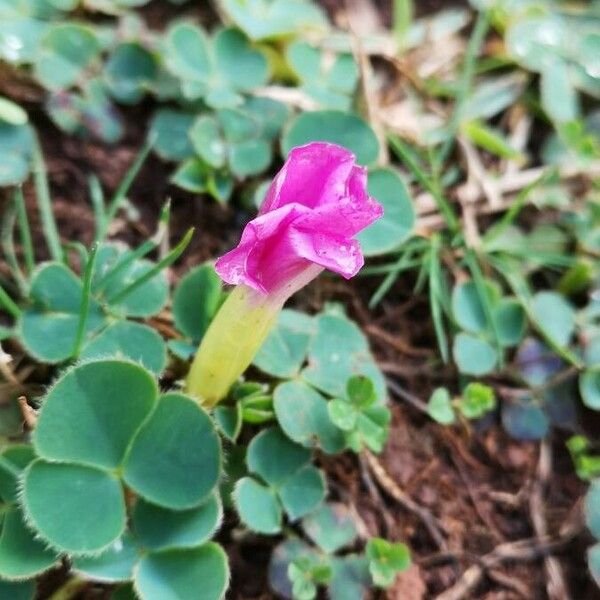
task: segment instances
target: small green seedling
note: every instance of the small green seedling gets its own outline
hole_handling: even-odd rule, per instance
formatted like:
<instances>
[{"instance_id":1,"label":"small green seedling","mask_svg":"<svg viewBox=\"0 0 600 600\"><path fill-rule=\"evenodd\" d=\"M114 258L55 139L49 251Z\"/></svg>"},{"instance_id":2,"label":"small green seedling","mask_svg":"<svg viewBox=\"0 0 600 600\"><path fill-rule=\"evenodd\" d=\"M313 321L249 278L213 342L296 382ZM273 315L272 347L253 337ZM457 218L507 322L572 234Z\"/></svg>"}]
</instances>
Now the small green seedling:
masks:
<instances>
[{"instance_id":1,"label":"small green seedling","mask_svg":"<svg viewBox=\"0 0 600 600\"><path fill-rule=\"evenodd\" d=\"M410 554L406 545L402 543L392 543L380 538L372 538L367 542L366 551L366 555L369 561L369 570L375 584L379 587L387 588L392 585L398 573L407 569L411 563Z\"/></svg>"},{"instance_id":2,"label":"small green seedling","mask_svg":"<svg viewBox=\"0 0 600 600\"><path fill-rule=\"evenodd\" d=\"M489 386L476 382L470 382L464 389L458 404L458 408L462 415L468 419L477 419L494 410L496 406L496 399L493 389Z\"/></svg>"},{"instance_id":3,"label":"small green seedling","mask_svg":"<svg viewBox=\"0 0 600 600\"><path fill-rule=\"evenodd\" d=\"M347 401L347 383L350 378L361 375L370 380L374 399L373 405L356 418L356 423L373 443L375 447L381 444L387 429L387 410L384 406L386 396L384 379L370 352L367 339L357 326L342 313L331 307L318 316L312 317L290 310L283 310L275 327L256 357L254 363L260 370L284 381L278 384L273 391L273 406L278 423L286 435L295 442L307 447L318 447L331 455L340 452L348 446L348 435L330 419L328 397L337 398L346 403L350 412L352 404ZM356 447L365 435L358 434L354 436ZM340 346L344 348L344 352L339 351Z\"/></svg>"},{"instance_id":4,"label":"small green seedling","mask_svg":"<svg viewBox=\"0 0 600 600\"><path fill-rule=\"evenodd\" d=\"M443 425L450 425L456 423L456 415L454 410L452 398L447 388L441 387L440 388L436 388L430 397L427 406L427 412L432 419Z\"/></svg>"},{"instance_id":5,"label":"small green seedling","mask_svg":"<svg viewBox=\"0 0 600 600\"><path fill-rule=\"evenodd\" d=\"M321 504L321 506L301 521L301 530L311 544L295 536L290 536L276 547L272 555L269 570L269 582L274 591L287 598L314 598L320 584L326 587L328 596L334 600L342 600L346 598L362 598L373 584L388 588L393 582L396 573L410 566L410 559L407 548L402 544L380 544L385 541L375 537L368 542L364 554L346 553L355 543L358 534L354 518L344 505L336 503Z\"/></svg>"},{"instance_id":6,"label":"small green seedling","mask_svg":"<svg viewBox=\"0 0 600 600\"><path fill-rule=\"evenodd\" d=\"M329 564L316 560L312 557L305 556L298 558L291 563L288 568L288 576L292 584L292 593L294 600L313 600L317 594L317 587L328 583L331 579L333 572Z\"/></svg>"},{"instance_id":7,"label":"small green seedling","mask_svg":"<svg viewBox=\"0 0 600 600\"><path fill-rule=\"evenodd\" d=\"M355 452L360 452L364 445L375 452L381 452L387 439L390 414L388 407L377 404L377 395L372 381L366 377L357 376L348 380L345 397L331 400L328 404L328 413L332 422L345 433L347 445Z\"/></svg>"},{"instance_id":8,"label":"small green seedling","mask_svg":"<svg viewBox=\"0 0 600 600\"><path fill-rule=\"evenodd\" d=\"M446 388L437 388L430 397L427 407L429 416L440 424L447 425L455 423L458 415L469 420L479 419L496 408L496 401L494 390L489 386L476 382L470 382L464 389L460 396L453 399Z\"/></svg>"},{"instance_id":9,"label":"small green seedling","mask_svg":"<svg viewBox=\"0 0 600 600\"><path fill-rule=\"evenodd\" d=\"M590 481L600 476L600 456L596 454L592 454L592 447L589 441L585 436L579 435L573 435L568 439L566 444L574 464L578 477L585 481Z\"/></svg>"},{"instance_id":10,"label":"small green seedling","mask_svg":"<svg viewBox=\"0 0 600 600\"><path fill-rule=\"evenodd\" d=\"M222 434L231 441L235 442L240 434L244 423L259 425L267 423L275 419L272 395L268 393L265 385L253 382L243 382L234 387L231 394L233 405L221 404L215 408L214 413L215 420Z\"/></svg>"}]
</instances>

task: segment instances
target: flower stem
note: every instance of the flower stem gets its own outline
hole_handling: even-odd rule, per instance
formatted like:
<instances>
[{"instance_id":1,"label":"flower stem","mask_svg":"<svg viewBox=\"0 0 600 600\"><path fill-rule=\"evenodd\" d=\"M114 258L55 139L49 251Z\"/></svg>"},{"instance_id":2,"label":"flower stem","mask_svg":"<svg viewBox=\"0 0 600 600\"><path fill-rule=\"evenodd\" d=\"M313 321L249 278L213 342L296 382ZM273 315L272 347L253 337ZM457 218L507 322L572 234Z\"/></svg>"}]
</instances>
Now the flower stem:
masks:
<instances>
[{"instance_id":1,"label":"flower stem","mask_svg":"<svg viewBox=\"0 0 600 600\"><path fill-rule=\"evenodd\" d=\"M264 296L244 285L239 285L231 292L208 329L194 358L187 381L187 391L205 406L212 407L225 397L231 386L247 368L272 328L282 304L271 297Z\"/></svg>"}]
</instances>

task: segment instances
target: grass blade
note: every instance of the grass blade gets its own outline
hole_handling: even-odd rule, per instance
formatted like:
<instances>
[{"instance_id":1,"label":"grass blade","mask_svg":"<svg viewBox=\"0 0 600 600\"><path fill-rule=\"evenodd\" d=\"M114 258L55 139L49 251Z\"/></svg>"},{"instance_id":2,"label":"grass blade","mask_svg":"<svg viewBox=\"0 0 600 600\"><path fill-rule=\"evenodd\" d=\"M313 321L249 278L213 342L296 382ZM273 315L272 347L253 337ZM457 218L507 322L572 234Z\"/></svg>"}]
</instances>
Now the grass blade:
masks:
<instances>
[{"instance_id":1,"label":"grass blade","mask_svg":"<svg viewBox=\"0 0 600 600\"><path fill-rule=\"evenodd\" d=\"M65 252L72 251L76 253L82 270L87 263L89 257L88 250L84 244L77 241L67 242L64 246Z\"/></svg>"},{"instance_id":2,"label":"grass blade","mask_svg":"<svg viewBox=\"0 0 600 600\"><path fill-rule=\"evenodd\" d=\"M17 284L19 291L22 296L26 296L27 290L27 282L20 268L16 255L13 235L16 218L16 206L12 201L6 210L2 221L2 225L0 233L0 243L7 263L10 269L11 274Z\"/></svg>"},{"instance_id":3,"label":"grass blade","mask_svg":"<svg viewBox=\"0 0 600 600\"><path fill-rule=\"evenodd\" d=\"M61 262L63 261L63 253L56 223L52 209L46 166L39 142L36 138L34 145L32 160L33 162L33 169L34 183L36 194L36 199L42 223L42 227L50 255L52 259Z\"/></svg>"},{"instance_id":4,"label":"grass blade","mask_svg":"<svg viewBox=\"0 0 600 600\"><path fill-rule=\"evenodd\" d=\"M103 223L102 228L97 236L97 241L101 241L105 237L108 227L122 205L131 186L135 178L138 174L141 168L153 146L153 141L148 139L142 147L135 160L125 175L110 202L106 211Z\"/></svg>"},{"instance_id":5,"label":"grass blade","mask_svg":"<svg viewBox=\"0 0 600 600\"><path fill-rule=\"evenodd\" d=\"M434 180L428 175L424 171L416 161L402 140L397 135L389 135L388 140L391 148L398 159L404 163L421 186L428 191L433 197L440 212L444 217L449 228L454 232L460 230L460 222L447 198L443 194L440 188Z\"/></svg>"},{"instance_id":6,"label":"grass blade","mask_svg":"<svg viewBox=\"0 0 600 600\"><path fill-rule=\"evenodd\" d=\"M82 298L80 306L79 320L73 350L71 356L72 359L76 359L80 354L84 339L88 316L91 294L92 277L98 248L98 244L94 244L91 249L89 256L85 265L83 280Z\"/></svg>"},{"instance_id":7,"label":"grass blade","mask_svg":"<svg viewBox=\"0 0 600 600\"><path fill-rule=\"evenodd\" d=\"M95 175L91 175L88 181L88 185L90 194L90 198L94 214L96 229L94 241L96 243L100 242L103 234L107 228L105 209L105 204L104 193L99 180Z\"/></svg>"},{"instance_id":8,"label":"grass blade","mask_svg":"<svg viewBox=\"0 0 600 600\"><path fill-rule=\"evenodd\" d=\"M478 14L465 54L461 76L455 99L455 104L449 124L450 135L446 139L437 155L437 163L441 171L441 166L445 163L454 145L456 137L455 135L458 130L463 119L463 111L467 99L471 90L474 76L476 71L476 62L482 46L490 24L490 11L483 10Z\"/></svg>"},{"instance_id":9,"label":"grass blade","mask_svg":"<svg viewBox=\"0 0 600 600\"><path fill-rule=\"evenodd\" d=\"M19 228L20 236L27 275L30 276L35 267L35 258L29 222L26 211L26 208L22 188L18 187L15 191L14 198L17 214L17 219Z\"/></svg>"},{"instance_id":10,"label":"grass blade","mask_svg":"<svg viewBox=\"0 0 600 600\"><path fill-rule=\"evenodd\" d=\"M413 0L393 0L393 7L392 5L393 14L392 18L393 32L401 48L406 46L408 32L412 23L414 12Z\"/></svg>"},{"instance_id":11,"label":"grass blade","mask_svg":"<svg viewBox=\"0 0 600 600\"><path fill-rule=\"evenodd\" d=\"M438 235L434 235L431 240L431 249L429 257L429 296L433 322L439 349L444 363L447 363L449 359L449 352L448 341L443 322L443 317L442 300L441 300L443 285L441 280L442 274L439 254L440 248L440 240Z\"/></svg>"},{"instance_id":12,"label":"grass blade","mask_svg":"<svg viewBox=\"0 0 600 600\"><path fill-rule=\"evenodd\" d=\"M357 276L364 277L384 275L397 271L398 267L398 261L395 262L371 267L364 267ZM418 267L423 263L421 257L408 262L402 270L405 270Z\"/></svg>"},{"instance_id":13,"label":"grass blade","mask_svg":"<svg viewBox=\"0 0 600 600\"><path fill-rule=\"evenodd\" d=\"M142 285L151 279L167 267L174 263L184 251L190 242L194 232L194 228L190 228L178 244L170 251L168 255L156 264L153 268L126 287L125 289L108 299L108 304L116 304L124 300L130 294Z\"/></svg>"},{"instance_id":14,"label":"grass blade","mask_svg":"<svg viewBox=\"0 0 600 600\"><path fill-rule=\"evenodd\" d=\"M411 260L417 249L410 245L400 256L395 265L394 263L386 276L370 299L369 304L369 308L372 309L378 305L381 300L387 293L398 277L400 273L420 263L420 261L415 261Z\"/></svg>"},{"instance_id":15,"label":"grass blade","mask_svg":"<svg viewBox=\"0 0 600 600\"><path fill-rule=\"evenodd\" d=\"M541 176L521 190L512 203L509 208L503 215L501 219L489 228L483 236L482 240L484 244L488 244L504 232L514 221L524 206L530 194L536 187L550 178L553 172L549 171L542 174Z\"/></svg>"},{"instance_id":16,"label":"grass blade","mask_svg":"<svg viewBox=\"0 0 600 600\"><path fill-rule=\"evenodd\" d=\"M132 251L128 252L112 266L96 285L96 291L100 292L105 289L116 277L135 261L144 257L159 246L167 230L170 217L170 207L171 203L169 199L162 208L157 229L154 235L149 239L142 243L139 247Z\"/></svg>"},{"instance_id":17,"label":"grass blade","mask_svg":"<svg viewBox=\"0 0 600 600\"><path fill-rule=\"evenodd\" d=\"M11 315L15 318L19 318L22 312L18 306L10 297L4 289L0 286L0 305Z\"/></svg>"}]
</instances>

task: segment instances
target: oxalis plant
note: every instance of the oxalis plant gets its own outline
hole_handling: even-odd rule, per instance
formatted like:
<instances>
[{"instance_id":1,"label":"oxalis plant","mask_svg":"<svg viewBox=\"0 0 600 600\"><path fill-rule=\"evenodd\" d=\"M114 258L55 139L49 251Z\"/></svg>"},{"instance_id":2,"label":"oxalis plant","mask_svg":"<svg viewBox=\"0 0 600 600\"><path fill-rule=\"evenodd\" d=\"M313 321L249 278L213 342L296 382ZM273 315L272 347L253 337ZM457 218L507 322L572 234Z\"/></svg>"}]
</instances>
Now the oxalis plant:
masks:
<instances>
[{"instance_id":1,"label":"oxalis plant","mask_svg":"<svg viewBox=\"0 0 600 600\"><path fill-rule=\"evenodd\" d=\"M335 304L314 317L282 308L288 298L326 269L350 278L362 268L363 256L355 235L381 217L382 206L366 192L366 171L345 148L324 142L294 148L270 187L257 217L245 226L239 245L212 265L199 265L181 280L171 300L175 324L182 337L168 343L176 365L195 353L187 376L169 390L161 390L158 379L167 358L153 365L150 338L135 337L133 328L114 335L114 327L145 327L164 340L146 325L130 319L152 316L166 303L166 297L150 311L117 310L118 303L93 283L110 277L122 302L145 285L157 285L156 278L183 250L186 241L158 261L131 271L157 244L156 238L136 249L113 250L113 246L100 243L108 221L102 219L96 246L82 254L81 278L60 259L34 267L22 280L23 301L13 301L17 327L10 333L37 360L59 364L55 382L34 404L38 409L30 419L31 432L25 442L4 446L0 453L0 495L2 514L0 541L0 597L29 599L35 594L35 577L56 566L67 564L71 575L55 598L71 598L90 582L112 585L112 597L151 600L217 600L226 593L230 575L227 555L216 540L225 508L236 510L241 525L259 534L278 537L269 568L269 584L282 597L311 600L323 586L332 598L362 598L370 587L389 587L411 561L406 545L361 535L354 516L342 503L328 500L325 474L312 463L313 452L382 451L390 419L383 380L361 332ZM70 350L50 358L32 349L23 334L25 317L34 319L33 331L43 332ZM263 384L241 378L251 362L269 378ZM148 303L158 292L150 287L142 297ZM219 277L234 288L224 295ZM40 273L46 273L48 288L40 287ZM17 192L16 213L23 201Z\"/></svg>"}]
</instances>

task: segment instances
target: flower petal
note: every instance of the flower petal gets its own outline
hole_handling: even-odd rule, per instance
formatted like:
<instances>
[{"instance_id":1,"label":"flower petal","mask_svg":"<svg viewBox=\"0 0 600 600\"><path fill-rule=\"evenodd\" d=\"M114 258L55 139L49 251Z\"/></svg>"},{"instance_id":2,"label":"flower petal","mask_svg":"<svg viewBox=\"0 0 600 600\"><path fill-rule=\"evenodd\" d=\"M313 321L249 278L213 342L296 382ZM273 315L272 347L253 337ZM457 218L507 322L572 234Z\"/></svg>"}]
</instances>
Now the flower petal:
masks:
<instances>
[{"instance_id":1,"label":"flower petal","mask_svg":"<svg viewBox=\"0 0 600 600\"><path fill-rule=\"evenodd\" d=\"M354 276L364 264L364 258L361 251L359 242L354 239L348 239L330 236L322 234L314 235L303 233L296 238L295 247L299 255L312 263L320 265L326 269L337 273L348 279Z\"/></svg>"},{"instance_id":2,"label":"flower petal","mask_svg":"<svg viewBox=\"0 0 600 600\"><path fill-rule=\"evenodd\" d=\"M354 167L349 177L346 194L334 202L324 203L303 215L295 222L295 226L306 231L313 231L325 233L334 236L352 237L383 215L383 207L366 193L366 170L362 167Z\"/></svg>"},{"instance_id":3,"label":"flower petal","mask_svg":"<svg viewBox=\"0 0 600 600\"><path fill-rule=\"evenodd\" d=\"M282 206L294 202L312 208L322 204L326 195L326 202L334 202L346 194L346 183L354 165L355 157L350 151L340 146L325 142L314 142L291 150L285 163L273 181L267 193L259 214L264 214Z\"/></svg>"},{"instance_id":4,"label":"flower petal","mask_svg":"<svg viewBox=\"0 0 600 600\"><path fill-rule=\"evenodd\" d=\"M227 283L235 285L243 283L260 292L269 293L281 285L285 280L293 277L310 263L299 256L289 236L291 224L309 210L298 204L289 204L271 212L261 215L246 225L239 246L218 259L215 266L217 273Z\"/></svg>"},{"instance_id":5,"label":"flower petal","mask_svg":"<svg viewBox=\"0 0 600 600\"><path fill-rule=\"evenodd\" d=\"M349 278L356 274L364 262L359 243L352 237L382 215L384 209L366 192L367 173L365 168L355 165L353 153L339 146L322 141L293 149L285 164L272 183L258 217L246 225L238 247L220 258L216 264L216 270L223 280L231 284L244 284L264 294L272 294L279 298L303 285L325 268Z\"/></svg>"}]
</instances>

